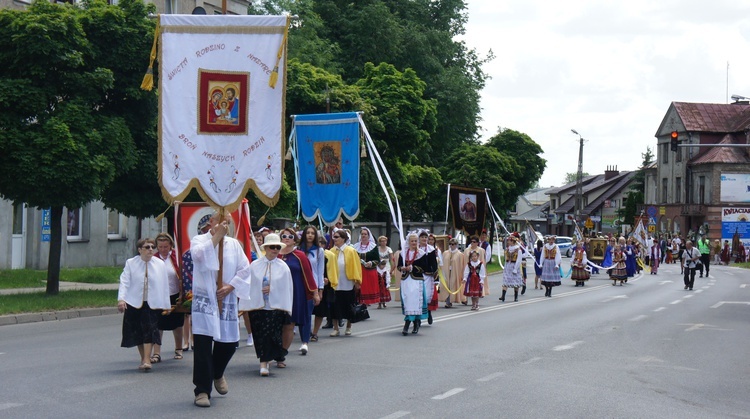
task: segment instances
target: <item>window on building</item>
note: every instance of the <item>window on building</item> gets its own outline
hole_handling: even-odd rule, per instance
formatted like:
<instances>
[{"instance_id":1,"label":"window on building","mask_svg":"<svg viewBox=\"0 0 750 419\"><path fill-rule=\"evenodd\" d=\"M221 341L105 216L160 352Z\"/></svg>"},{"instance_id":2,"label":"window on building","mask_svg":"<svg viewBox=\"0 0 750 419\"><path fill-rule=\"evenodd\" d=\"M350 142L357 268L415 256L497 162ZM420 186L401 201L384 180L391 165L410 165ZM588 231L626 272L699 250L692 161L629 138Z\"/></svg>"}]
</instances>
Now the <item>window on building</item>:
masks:
<instances>
[{"instance_id":1,"label":"window on building","mask_svg":"<svg viewBox=\"0 0 750 419\"><path fill-rule=\"evenodd\" d=\"M678 178L675 178L675 203L682 203L682 198L681 194L682 190L682 180L680 177L676 177Z\"/></svg>"},{"instance_id":2,"label":"window on building","mask_svg":"<svg viewBox=\"0 0 750 419\"><path fill-rule=\"evenodd\" d=\"M174 0L165 0L165 14L172 14L176 13L175 8Z\"/></svg>"},{"instance_id":3,"label":"window on building","mask_svg":"<svg viewBox=\"0 0 750 419\"><path fill-rule=\"evenodd\" d=\"M12 235L19 235L23 234L23 226L24 216L23 212L25 209L25 203L18 203L13 206L13 216Z\"/></svg>"},{"instance_id":4,"label":"window on building","mask_svg":"<svg viewBox=\"0 0 750 419\"><path fill-rule=\"evenodd\" d=\"M662 163L666 164L669 163L669 159L670 145L669 143L664 143L666 144L662 144L662 153L661 151L662 157Z\"/></svg>"},{"instance_id":5,"label":"window on building","mask_svg":"<svg viewBox=\"0 0 750 419\"><path fill-rule=\"evenodd\" d=\"M119 239L125 237L126 225L127 220L125 216L114 210L108 210L108 217L107 234L109 239Z\"/></svg>"},{"instance_id":6,"label":"window on building","mask_svg":"<svg viewBox=\"0 0 750 419\"><path fill-rule=\"evenodd\" d=\"M557 203L556 199L551 199L551 209L553 210L557 208Z\"/></svg>"},{"instance_id":7,"label":"window on building","mask_svg":"<svg viewBox=\"0 0 750 419\"><path fill-rule=\"evenodd\" d=\"M683 148L678 147L676 152L675 153L675 162L681 162L682 160L682 158Z\"/></svg>"},{"instance_id":8,"label":"window on building","mask_svg":"<svg viewBox=\"0 0 750 419\"><path fill-rule=\"evenodd\" d=\"M620 204L620 208L622 208L626 207L627 203L627 197L622 197L621 200Z\"/></svg>"},{"instance_id":9,"label":"window on building","mask_svg":"<svg viewBox=\"0 0 750 419\"><path fill-rule=\"evenodd\" d=\"M705 197L706 191L705 185L706 179L705 181L705 176L699 176L699 204L705 204L706 200L706 195Z\"/></svg>"},{"instance_id":10,"label":"window on building","mask_svg":"<svg viewBox=\"0 0 750 419\"><path fill-rule=\"evenodd\" d=\"M83 213L82 208L70 209L70 207L67 211L67 225L66 223L67 239L70 240L81 240L83 237L82 231Z\"/></svg>"},{"instance_id":11,"label":"window on building","mask_svg":"<svg viewBox=\"0 0 750 419\"><path fill-rule=\"evenodd\" d=\"M662 179L661 198L661 202L663 203L667 203L668 191L668 181L667 177Z\"/></svg>"}]
</instances>

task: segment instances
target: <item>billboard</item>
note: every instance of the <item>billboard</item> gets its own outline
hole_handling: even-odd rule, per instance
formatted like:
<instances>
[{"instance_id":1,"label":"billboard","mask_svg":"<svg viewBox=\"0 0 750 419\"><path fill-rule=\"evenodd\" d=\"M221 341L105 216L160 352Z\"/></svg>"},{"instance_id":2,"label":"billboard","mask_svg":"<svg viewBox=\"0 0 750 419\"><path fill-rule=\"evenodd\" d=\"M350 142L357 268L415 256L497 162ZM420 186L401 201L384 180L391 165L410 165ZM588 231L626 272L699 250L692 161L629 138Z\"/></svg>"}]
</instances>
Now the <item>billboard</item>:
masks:
<instances>
[{"instance_id":1,"label":"billboard","mask_svg":"<svg viewBox=\"0 0 750 419\"><path fill-rule=\"evenodd\" d=\"M729 202L750 203L750 174L746 173L722 173L720 179L720 202Z\"/></svg>"}]
</instances>

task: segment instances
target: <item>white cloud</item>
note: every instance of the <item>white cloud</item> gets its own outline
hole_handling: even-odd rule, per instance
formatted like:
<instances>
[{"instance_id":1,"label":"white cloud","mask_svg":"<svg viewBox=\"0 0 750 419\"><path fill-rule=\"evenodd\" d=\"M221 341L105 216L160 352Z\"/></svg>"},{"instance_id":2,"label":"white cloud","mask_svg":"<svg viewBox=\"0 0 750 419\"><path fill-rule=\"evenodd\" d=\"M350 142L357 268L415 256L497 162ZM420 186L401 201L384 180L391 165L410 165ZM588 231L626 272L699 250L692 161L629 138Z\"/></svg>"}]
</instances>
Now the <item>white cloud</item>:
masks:
<instances>
[{"instance_id":1,"label":"white cloud","mask_svg":"<svg viewBox=\"0 0 750 419\"><path fill-rule=\"evenodd\" d=\"M727 103L727 65L729 61L729 94L750 95L750 56L750 2L723 0L620 1L574 0L555 2L544 0L468 0L469 19L463 41L483 55L491 49L497 57L484 68L491 77L482 93L483 139L490 138L500 126L524 132L542 146L548 166L541 180L543 186L560 185L566 173L577 171L578 140L569 130L573 127L585 137L583 170L593 174L603 172L607 166L616 165L621 170L636 170L642 161L641 155L649 146L655 154L655 133L671 101Z\"/></svg>"}]
</instances>

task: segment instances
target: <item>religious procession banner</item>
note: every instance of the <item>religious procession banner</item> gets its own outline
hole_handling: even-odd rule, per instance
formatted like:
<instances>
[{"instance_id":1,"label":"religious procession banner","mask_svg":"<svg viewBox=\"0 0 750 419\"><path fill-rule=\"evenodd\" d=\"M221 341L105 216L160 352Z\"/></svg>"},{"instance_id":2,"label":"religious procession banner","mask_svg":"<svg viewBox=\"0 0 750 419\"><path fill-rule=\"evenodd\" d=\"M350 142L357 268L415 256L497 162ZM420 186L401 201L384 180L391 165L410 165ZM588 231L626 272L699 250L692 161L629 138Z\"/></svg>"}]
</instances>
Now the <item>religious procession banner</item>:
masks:
<instances>
[{"instance_id":1,"label":"religious procession banner","mask_svg":"<svg viewBox=\"0 0 750 419\"><path fill-rule=\"evenodd\" d=\"M204 202L175 202L174 221L174 230L175 250L179 256L178 261L186 251L190 249L190 242L196 236L204 233L209 224L209 220L215 210ZM230 217L229 236L234 237L242 243L247 257L251 261L251 251L255 248L252 242L253 238L251 228L248 201L244 199L239 209L231 212Z\"/></svg>"},{"instance_id":2,"label":"religious procession banner","mask_svg":"<svg viewBox=\"0 0 750 419\"><path fill-rule=\"evenodd\" d=\"M468 235L478 235L484 226L486 217L487 207L487 196L484 189L459 187L451 185L450 190L450 205L454 228L458 230L462 230Z\"/></svg>"},{"instance_id":3,"label":"religious procession banner","mask_svg":"<svg viewBox=\"0 0 750 419\"><path fill-rule=\"evenodd\" d=\"M302 215L308 221L312 221L319 216L327 224L332 224L343 215L350 219L355 219L359 211L359 174L360 160L359 155L360 123L357 112L342 113L299 115L294 117L295 138L292 147L298 166L298 178L297 185L298 197Z\"/></svg>"},{"instance_id":4,"label":"religious procession banner","mask_svg":"<svg viewBox=\"0 0 750 419\"><path fill-rule=\"evenodd\" d=\"M286 78L286 56L285 52L288 17L282 16L175 15L159 15L157 30L160 36L159 73L159 177L165 199L169 202L182 200L194 186L203 199L212 206L233 210L239 207L248 190L252 189L265 204L272 206L278 201L283 174L284 103Z\"/></svg>"}]
</instances>

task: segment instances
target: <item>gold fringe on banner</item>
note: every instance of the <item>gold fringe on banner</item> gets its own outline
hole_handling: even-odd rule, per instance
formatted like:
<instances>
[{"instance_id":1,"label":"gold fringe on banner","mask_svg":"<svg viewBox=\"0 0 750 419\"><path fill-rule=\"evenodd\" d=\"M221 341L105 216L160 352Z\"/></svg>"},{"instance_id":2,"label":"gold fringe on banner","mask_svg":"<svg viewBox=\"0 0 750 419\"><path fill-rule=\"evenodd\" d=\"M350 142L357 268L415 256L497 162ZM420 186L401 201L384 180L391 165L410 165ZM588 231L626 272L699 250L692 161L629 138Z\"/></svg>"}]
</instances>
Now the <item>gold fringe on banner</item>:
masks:
<instances>
[{"instance_id":1,"label":"gold fringe on banner","mask_svg":"<svg viewBox=\"0 0 750 419\"><path fill-rule=\"evenodd\" d=\"M287 43L289 25L290 23L290 18L288 15L286 21L286 26L284 32L282 42L277 53L276 63L272 72L269 79L269 87L274 88L278 80L279 64L285 48Z\"/></svg>"},{"instance_id":2,"label":"gold fringe on banner","mask_svg":"<svg viewBox=\"0 0 750 419\"><path fill-rule=\"evenodd\" d=\"M150 55L149 65L140 87L142 90L151 91L154 85L153 74L153 64L155 60L156 56L157 48L157 40L159 35L160 29L160 18L161 17L157 16L155 29L154 32L154 38Z\"/></svg>"}]
</instances>

